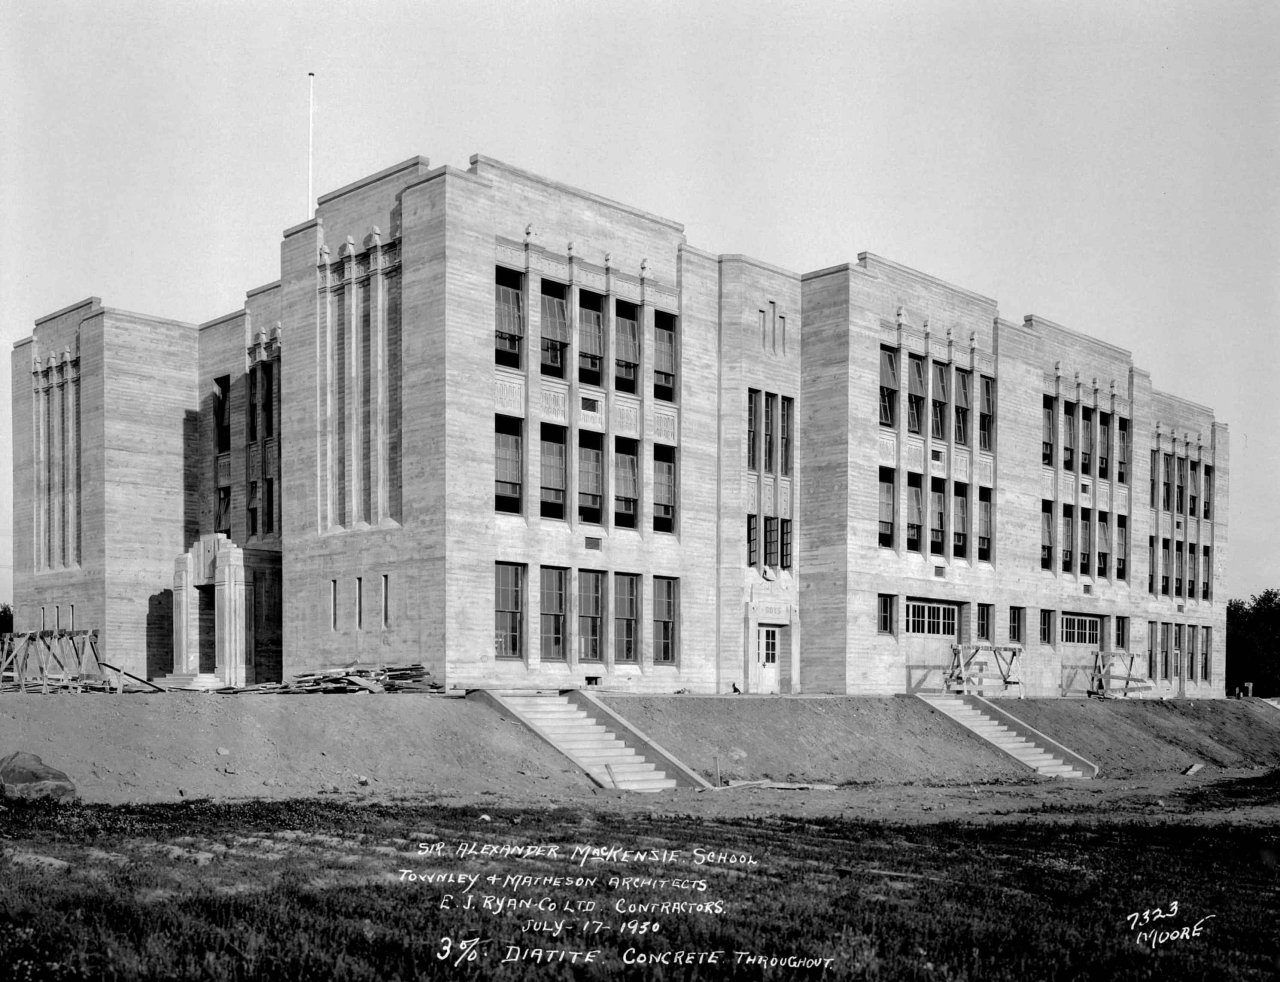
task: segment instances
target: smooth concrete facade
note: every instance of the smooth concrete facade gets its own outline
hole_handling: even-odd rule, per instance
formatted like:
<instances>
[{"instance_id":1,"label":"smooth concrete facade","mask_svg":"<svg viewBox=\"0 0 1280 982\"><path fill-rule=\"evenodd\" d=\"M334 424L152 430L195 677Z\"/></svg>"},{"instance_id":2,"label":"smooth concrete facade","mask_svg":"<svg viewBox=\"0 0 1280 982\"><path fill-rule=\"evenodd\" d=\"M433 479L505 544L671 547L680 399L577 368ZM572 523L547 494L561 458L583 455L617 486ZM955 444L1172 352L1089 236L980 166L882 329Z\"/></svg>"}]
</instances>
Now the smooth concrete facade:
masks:
<instances>
[{"instance_id":1,"label":"smooth concrete facade","mask_svg":"<svg viewBox=\"0 0 1280 982\"><path fill-rule=\"evenodd\" d=\"M1155 391L1127 352L1037 318L1004 322L994 301L874 256L802 276L744 256L709 254L690 245L680 224L477 155L465 171L413 158L319 198L314 217L283 232L279 281L249 292L243 309L197 327L113 312L94 299L43 319L14 352L16 626L53 628L73 603L76 628L98 628L114 663L153 676L201 667L191 646L227 651L204 637L184 556L219 532L245 552L243 640L226 680L260 681L348 663L423 663L448 687L610 686L638 691L891 693L942 687L954 644L1017 646L1024 693L1053 696L1085 687L1097 656L1123 646L1146 676L1148 633L1155 634L1155 685L1139 694L1222 695L1225 600L1215 596L1226 554L1227 435L1210 410ZM1151 450L1214 481L1210 518L1186 494L1148 506ZM1107 419L1109 475L1064 465L1064 427L1076 441L1086 408L1096 442ZM1148 579L1150 538L1160 570L1197 549L1197 587ZM882 349L902 362L897 416L880 421ZM919 434L909 425L907 366L916 355L926 375ZM1188 666L1190 630L1211 642L1207 673ZM969 379L969 433L956 436L954 412L962 377ZM906 532L915 486L928 513L912 549ZM948 421L935 436L928 420L939 370ZM893 531L883 544L884 475L892 474ZM181 613L185 650L174 651L174 589L186 591ZM985 376L995 406L980 446L981 381ZM1115 473L1120 418L1129 449L1124 483ZM1046 399L1053 400L1054 454L1044 463ZM1125 517L1124 580L1116 567L1118 517ZM943 609L951 635L916 627ZM1046 513L1051 514L1052 561L1042 570ZM991 511L979 559L980 501ZM1106 513L1107 567L1095 563ZM1049 611L1047 642L1039 644L1040 611Z\"/></svg>"}]
</instances>

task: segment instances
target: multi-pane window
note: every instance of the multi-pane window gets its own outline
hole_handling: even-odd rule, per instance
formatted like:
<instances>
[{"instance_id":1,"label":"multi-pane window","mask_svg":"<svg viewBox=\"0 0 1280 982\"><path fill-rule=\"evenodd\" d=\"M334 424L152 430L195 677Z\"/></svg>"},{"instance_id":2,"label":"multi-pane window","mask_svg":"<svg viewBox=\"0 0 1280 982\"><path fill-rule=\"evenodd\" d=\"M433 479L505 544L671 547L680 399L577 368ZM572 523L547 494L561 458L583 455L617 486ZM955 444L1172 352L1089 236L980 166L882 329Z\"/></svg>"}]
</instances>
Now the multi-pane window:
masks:
<instances>
[{"instance_id":1,"label":"multi-pane window","mask_svg":"<svg viewBox=\"0 0 1280 982\"><path fill-rule=\"evenodd\" d=\"M1186 646L1185 651L1186 663L1186 674L1188 679L1194 681L1197 675L1197 645L1198 631L1196 625L1189 625L1186 629Z\"/></svg>"},{"instance_id":2,"label":"multi-pane window","mask_svg":"<svg viewBox=\"0 0 1280 982\"><path fill-rule=\"evenodd\" d=\"M1148 592L1154 595L1155 591L1156 557L1155 540L1155 536L1149 537L1149 561L1148 565L1149 571Z\"/></svg>"},{"instance_id":3,"label":"multi-pane window","mask_svg":"<svg viewBox=\"0 0 1280 982\"><path fill-rule=\"evenodd\" d=\"M1111 440L1110 432L1111 422L1111 414L1105 413L1099 413L1098 432L1098 461L1097 476L1101 479L1109 479L1110 452Z\"/></svg>"},{"instance_id":4,"label":"multi-pane window","mask_svg":"<svg viewBox=\"0 0 1280 982\"><path fill-rule=\"evenodd\" d=\"M602 434L579 430L578 515L581 522L589 524L602 524L603 518L602 507L604 488L603 439Z\"/></svg>"},{"instance_id":5,"label":"multi-pane window","mask_svg":"<svg viewBox=\"0 0 1280 982\"><path fill-rule=\"evenodd\" d=\"M992 641L993 604L977 604L977 616L976 635L979 640Z\"/></svg>"},{"instance_id":6,"label":"multi-pane window","mask_svg":"<svg viewBox=\"0 0 1280 982\"><path fill-rule=\"evenodd\" d=\"M1128 532L1127 525L1127 517L1119 514L1116 519L1116 531L1117 535L1116 546L1116 578L1123 581L1127 579Z\"/></svg>"},{"instance_id":7,"label":"multi-pane window","mask_svg":"<svg viewBox=\"0 0 1280 982\"><path fill-rule=\"evenodd\" d=\"M782 476L790 476L792 472L794 403L792 398L783 396L780 401L779 453L780 457L780 472Z\"/></svg>"},{"instance_id":8,"label":"multi-pane window","mask_svg":"<svg viewBox=\"0 0 1280 982\"><path fill-rule=\"evenodd\" d=\"M933 363L933 382L931 428L931 437L936 440L945 440L947 436L947 419L949 399L948 384L950 365L942 363Z\"/></svg>"},{"instance_id":9,"label":"multi-pane window","mask_svg":"<svg viewBox=\"0 0 1280 982\"><path fill-rule=\"evenodd\" d=\"M1117 466L1117 482L1126 485L1130 455L1129 430L1129 421L1121 416L1117 421L1117 437L1118 443Z\"/></svg>"},{"instance_id":10,"label":"multi-pane window","mask_svg":"<svg viewBox=\"0 0 1280 982\"><path fill-rule=\"evenodd\" d=\"M1025 607L1011 607L1009 609L1009 621L1008 638L1010 642L1021 643L1025 635Z\"/></svg>"},{"instance_id":11,"label":"multi-pane window","mask_svg":"<svg viewBox=\"0 0 1280 982\"><path fill-rule=\"evenodd\" d=\"M213 405L216 454L229 453L231 445L230 376L221 376L214 380L215 387Z\"/></svg>"},{"instance_id":12,"label":"multi-pane window","mask_svg":"<svg viewBox=\"0 0 1280 982\"><path fill-rule=\"evenodd\" d=\"M563 379L565 375L565 352L569 343L569 328L566 296L567 290L566 286L543 279L541 283L541 374Z\"/></svg>"},{"instance_id":13,"label":"multi-pane window","mask_svg":"<svg viewBox=\"0 0 1280 982\"><path fill-rule=\"evenodd\" d=\"M881 347L880 352L880 425L894 428L897 424L897 412L899 384L898 379L898 351Z\"/></svg>"},{"instance_id":14,"label":"multi-pane window","mask_svg":"<svg viewBox=\"0 0 1280 982\"><path fill-rule=\"evenodd\" d=\"M896 596L880 594L877 598L877 629L880 634L894 634L894 613L896 602Z\"/></svg>"},{"instance_id":15,"label":"multi-pane window","mask_svg":"<svg viewBox=\"0 0 1280 982\"><path fill-rule=\"evenodd\" d=\"M1199 518L1199 488L1200 482L1198 462L1192 461L1189 465L1189 516L1193 518Z\"/></svg>"},{"instance_id":16,"label":"multi-pane window","mask_svg":"<svg viewBox=\"0 0 1280 982\"><path fill-rule=\"evenodd\" d=\"M614 525L620 528L637 528L639 488L638 444L634 439L615 437L614 513Z\"/></svg>"},{"instance_id":17,"label":"multi-pane window","mask_svg":"<svg viewBox=\"0 0 1280 982\"><path fill-rule=\"evenodd\" d=\"M521 352L525 333L523 311L523 275L498 266L495 277L495 363L519 369L521 365Z\"/></svg>"},{"instance_id":18,"label":"multi-pane window","mask_svg":"<svg viewBox=\"0 0 1280 982\"><path fill-rule=\"evenodd\" d=\"M750 514L747 518L747 560L748 566L754 567L759 564L759 538L758 515Z\"/></svg>"},{"instance_id":19,"label":"multi-pane window","mask_svg":"<svg viewBox=\"0 0 1280 982\"><path fill-rule=\"evenodd\" d=\"M222 486L217 489L217 502L214 531L231 537L231 486Z\"/></svg>"},{"instance_id":20,"label":"multi-pane window","mask_svg":"<svg viewBox=\"0 0 1280 982\"><path fill-rule=\"evenodd\" d=\"M774 436L777 411L777 396L772 393L766 393L764 399L764 456L765 472L771 474L776 473L775 446Z\"/></svg>"},{"instance_id":21,"label":"multi-pane window","mask_svg":"<svg viewBox=\"0 0 1280 982\"><path fill-rule=\"evenodd\" d=\"M970 410L972 375L970 371L957 369L955 376L956 385L955 400L954 442L958 445L969 446Z\"/></svg>"},{"instance_id":22,"label":"multi-pane window","mask_svg":"<svg viewBox=\"0 0 1280 982\"><path fill-rule=\"evenodd\" d=\"M759 470L758 443L758 433L761 391L756 389L748 389L747 449L748 463L748 470L755 471Z\"/></svg>"},{"instance_id":23,"label":"multi-pane window","mask_svg":"<svg viewBox=\"0 0 1280 982\"><path fill-rule=\"evenodd\" d=\"M1052 644L1053 640L1053 610L1041 609L1040 614L1039 640L1041 644Z\"/></svg>"},{"instance_id":24,"label":"multi-pane window","mask_svg":"<svg viewBox=\"0 0 1280 982\"><path fill-rule=\"evenodd\" d=\"M1114 646L1116 650L1122 652L1127 651L1129 639L1129 620L1128 616L1117 616L1115 619Z\"/></svg>"},{"instance_id":25,"label":"multi-pane window","mask_svg":"<svg viewBox=\"0 0 1280 982\"><path fill-rule=\"evenodd\" d=\"M605 605L605 573L591 570L580 570L578 574L578 657L580 661L598 662L603 660L604 647L603 620Z\"/></svg>"},{"instance_id":26,"label":"multi-pane window","mask_svg":"<svg viewBox=\"0 0 1280 982\"><path fill-rule=\"evenodd\" d=\"M1156 508L1157 497L1156 496L1157 476L1159 468L1159 452L1154 450L1151 453L1151 462L1149 488L1150 506L1152 509Z\"/></svg>"},{"instance_id":27,"label":"multi-pane window","mask_svg":"<svg viewBox=\"0 0 1280 982\"><path fill-rule=\"evenodd\" d=\"M259 499L258 482L249 482L247 506L247 535L252 536L258 535L258 503Z\"/></svg>"},{"instance_id":28,"label":"multi-pane window","mask_svg":"<svg viewBox=\"0 0 1280 982\"><path fill-rule=\"evenodd\" d=\"M541 658L545 661L563 661L567 659L566 642L566 585L568 569L541 566L540 616L541 624Z\"/></svg>"},{"instance_id":29,"label":"multi-pane window","mask_svg":"<svg viewBox=\"0 0 1280 982\"><path fill-rule=\"evenodd\" d=\"M922 552L922 536L924 517L922 475L912 473L908 473L908 509L907 532L907 549L916 552Z\"/></svg>"},{"instance_id":30,"label":"multi-pane window","mask_svg":"<svg viewBox=\"0 0 1280 982\"><path fill-rule=\"evenodd\" d=\"M1176 510L1178 514L1182 514L1186 506L1187 458L1183 457L1177 457L1177 464Z\"/></svg>"},{"instance_id":31,"label":"multi-pane window","mask_svg":"<svg viewBox=\"0 0 1280 982\"><path fill-rule=\"evenodd\" d=\"M1211 583L1212 577L1211 554L1211 546L1203 546L1203 569L1202 573L1203 577L1201 600L1209 600L1211 596Z\"/></svg>"},{"instance_id":32,"label":"multi-pane window","mask_svg":"<svg viewBox=\"0 0 1280 982\"><path fill-rule=\"evenodd\" d=\"M941 478L931 478L931 507L930 516L931 524L930 551L931 555L943 555L945 551L946 527L945 480Z\"/></svg>"},{"instance_id":33,"label":"multi-pane window","mask_svg":"<svg viewBox=\"0 0 1280 982\"><path fill-rule=\"evenodd\" d=\"M792 519L781 519L780 524L781 548L780 565L781 569L791 569L793 565L792 536Z\"/></svg>"},{"instance_id":34,"label":"multi-pane window","mask_svg":"<svg viewBox=\"0 0 1280 982\"><path fill-rule=\"evenodd\" d=\"M495 654L498 659L518 659L523 657L523 618L524 566L500 562L495 564Z\"/></svg>"},{"instance_id":35,"label":"multi-pane window","mask_svg":"<svg viewBox=\"0 0 1280 982\"><path fill-rule=\"evenodd\" d=\"M1055 411L1055 398L1047 395L1043 397L1042 422L1042 465L1053 467L1055 462L1055 434L1056 430Z\"/></svg>"},{"instance_id":36,"label":"multi-pane window","mask_svg":"<svg viewBox=\"0 0 1280 982\"><path fill-rule=\"evenodd\" d=\"M1156 646L1156 638L1157 626L1156 622L1148 622L1147 641L1147 676L1151 679L1155 679L1157 675Z\"/></svg>"},{"instance_id":37,"label":"multi-pane window","mask_svg":"<svg viewBox=\"0 0 1280 982\"><path fill-rule=\"evenodd\" d=\"M1211 627L1205 626L1201 628L1201 666L1200 677L1202 681L1209 681L1210 677L1211 653L1212 649L1211 642Z\"/></svg>"},{"instance_id":38,"label":"multi-pane window","mask_svg":"<svg viewBox=\"0 0 1280 982\"><path fill-rule=\"evenodd\" d=\"M638 623L640 603L639 593L641 577L637 574L617 573L614 576L615 662L637 662L639 649Z\"/></svg>"},{"instance_id":39,"label":"multi-pane window","mask_svg":"<svg viewBox=\"0 0 1280 982\"><path fill-rule=\"evenodd\" d=\"M1074 559L1073 547L1074 541L1074 519L1073 506L1064 504L1062 520L1062 572L1072 572Z\"/></svg>"},{"instance_id":40,"label":"multi-pane window","mask_svg":"<svg viewBox=\"0 0 1280 982\"><path fill-rule=\"evenodd\" d=\"M618 300L615 307L615 386L619 392L633 393L637 392L637 377L640 358L639 310L636 305L626 301Z\"/></svg>"},{"instance_id":41,"label":"multi-pane window","mask_svg":"<svg viewBox=\"0 0 1280 982\"><path fill-rule=\"evenodd\" d=\"M495 419L495 510L500 511L518 513L522 511L522 419L499 415Z\"/></svg>"},{"instance_id":42,"label":"multi-pane window","mask_svg":"<svg viewBox=\"0 0 1280 982\"><path fill-rule=\"evenodd\" d=\"M988 376L981 376L980 380L981 390L979 438L979 449L985 451L992 451L994 446L995 388L995 379Z\"/></svg>"},{"instance_id":43,"label":"multi-pane window","mask_svg":"<svg viewBox=\"0 0 1280 982\"><path fill-rule=\"evenodd\" d=\"M270 439L274 436L275 412L275 390L274 375L275 361L265 361L258 364L261 377L260 399L263 437Z\"/></svg>"},{"instance_id":44,"label":"multi-pane window","mask_svg":"<svg viewBox=\"0 0 1280 982\"><path fill-rule=\"evenodd\" d=\"M967 557L968 534L968 485L956 482L953 486L954 492L953 499L953 553L955 557L963 558Z\"/></svg>"},{"instance_id":45,"label":"multi-pane window","mask_svg":"<svg viewBox=\"0 0 1280 982\"><path fill-rule=\"evenodd\" d=\"M766 516L764 520L765 540L765 565L770 567L779 568L779 518L770 516Z\"/></svg>"},{"instance_id":46,"label":"multi-pane window","mask_svg":"<svg viewBox=\"0 0 1280 982\"><path fill-rule=\"evenodd\" d=\"M1204 475L1203 506L1203 518L1208 519L1212 519L1213 477L1213 471L1212 467L1205 465L1203 469Z\"/></svg>"},{"instance_id":47,"label":"multi-pane window","mask_svg":"<svg viewBox=\"0 0 1280 982\"><path fill-rule=\"evenodd\" d=\"M275 530L275 478L268 477L264 481L265 494L264 496L262 522L264 534L272 534Z\"/></svg>"},{"instance_id":48,"label":"multi-pane window","mask_svg":"<svg viewBox=\"0 0 1280 982\"><path fill-rule=\"evenodd\" d=\"M1109 514L1105 512L1100 512L1098 521L1097 570L1097 576L1104 577L1108 575L1110 555L1111 527Z\"/></svg>"},{"instance_id":49,"label":"multi-pane window","mask_svg":"<svg viewBox=\"0 0 1280 982\"><path fill-rule=\"evenodd\" d=\"M1100 618L1088 616L1073 615L1064 613L1061 617L1060 634L1062 642L1068 644L1084 644L1097 646L1100 642Z\"/></svg>"},{"instance_id":50,"label":"multi-pane window","mask_svg":"<svg viewBox=\"0 0 1280 982\"><path fill-rule=\"evenodd\" d=\"M991 562L992 526L992 500L990 488L980 487L978 505L978 561Z\"/></svg>"},{"instance_id":51,"label":"multi-pane window","mask_svg":"<svg viewBox=\"0 0 1280 982\"><path fill-rule=\"evenodd\" d=\"M881 467L879 471L879 546L892 548L893 544L894 526L896 507L896 490L895 479L896 473L893 468Z\"/></svg>"},{"instance_id":52,"label":"multi-pane window","mask_svg":"<svg viewBox=\"0 0 1280 982\"><path fill-rule=\"evenodd\" d=\"M259 377L256 365L251 367L247 374L248 392L248 403L246 421L246 439L251 442L258 439Z\"/></svg>"},{"instance_id":53,"label":"multi-pane window","mask_svg":"<svg viewBox=\"0 0 1280 982\"><path fill-rule=\"evenodd\" d=\"M658 444L654 444L654 510L653 527L656 532L675 533L677 504L676 450L672 447Z\"/></svg>"},{"instance_id":54,"label":"multi-pane window","mask_svg":"<svg viewBox=\"0 0 1280 982\"><path fill-rule=\"evenodd\" d=\"M566 516L567 465L566 428L554 424L542 423L540 449L541 485L540 513L542 517L563 520Z\"/></svg>"},{"instance_id":55,"label":"multi-pane window","mask_svg":"<svg viewBox=\"0 0 1280 982\"><path fill-rule=\"evenodd\" d=\"M655 311L654 390L654 398L663 401L674 402L676 385L676 319L673 315L663 311Z\"/></svg>"},{"instance_id":56,"label":"multi-pane window","mask_svg":"<svg viewBox=\"0 0 1280 982\"><path fill-rule=\"evenodd\" d=\"M598 386L602 384L603 374L604 342L604 297L584 290L579 290L578 352L579 356L578 376L580 383Z\"/></svg>"},{"instance_id":57,"label":"multi-pane window","mask_svg":"<svg viewBox=\"0 0 1280 982\"><path fill-rule=\"evenodd\" d=\"M1187 555L1188 559L1187 576L1187 596L1193 599L1197 596L1198 572L1197 561L1198 547L1196 543L1192 542L1187 544Z\"/></svg>"},{"instance_id":58,"label":"multi-pane window","mask_svg":"<svg viewBox=\"0 0 1280 982\"><path fill-rule=\"evenodd\" d=\"M1160 628L1160 678L1166 680L1171 679L1171 650L1170 646L1171 636L1171 623L1161 623Z\"/></svg>"},{"instance_id":59,"label":"multi-pane window","mask_svg":"<svg viewBox=\"0 0 1280 982\"><path fill-rule=\"evenodd\" d=\"M1173 503L1173 456L1169 454L1163 454L1162 507L1163 511L1171 511Z\"/></svg>"},{"instance_id":60,"label":"multi-pane window","mask_svg":"<svg viewBox=\"0 0 1280 982\"><path fill-rule=\"evenodd\" d=\"M1087 575L1091 570L1091 513L1090 509L1081 509L1080 539L1080 561L1079 570L1082 575Z\"/></svg>"},{"instance_id":61,"label":"multi-pane window","mask_svg":"<svg viewBox=\"0 0 1280 982\"><path fill-rule=\"evenodd\" d=\"M1045 570L1052 570L1053 566L1054 535L1053 524L1054 501L1042 500L1041 524L1042 536L1041 561L1041 568Z\"/></svg>"},{"instance_id":62,"label":"multi-pane window","mask_svg":"<svg viewBox=\"0 0 1280 982\"><path fill-rule=\"evenodd\" d=\"M1175 575L1174 594L1179 597L1183 596L1183 587L1185 567L1185 544L1181 542L1175 542ZM1194 586L1193 584L1190 593L1194 594Z\"/></svg>"},{"instance_id":63,"label":"multi-pane window","mask_svg":"<svg viewBox=\"0 0 1280 982\"><path fill-rule=\"evenodd\" d=\"M653 580L653 630L654 660L655 664L675 665L678 661L677 617L678 605L678 579L655 576Z\"/></svg>"},{"instance_id":64,"label":"multi-pane window","mask_svg":"<svg viewBox=\"0 0 1280 982\"><path fill-rule=\"evenodd\" d=\"M957 615L958 607L953 604L908 600L906 605L907 633L949 637L956 637L958 619Z\"/></svg>"},{"instance_id":65,"label":"multi-pane window","mask_svg":"<svg viewBox=\"0 0 1280 982\"><path fill-rule=\"evenodd\" d=\"M1093 434L1093 410L1087 407L1081 407L1081 474L1089 476L1092 472Z\"/></svg>"},{"instance_id":66,"label":"multi-pane window","mask_svg":"<svg viewBox=\"0 0 1280 982\"><path fill-rule=\"evenodd\" d=\"M1070 471L1075 470L1076 425L1075 404L1071 402L1064 402L1063 409L1063 469Z\"/></svg>"},{"instance_id":67,"label":"multi-pane window","mask_svg":"<svg viewBox=\"0 0 1280 982\"><path fill-rule=\"evenodd\" d=\"M1171 553L1171 544L1169 538L1162 539L1161 554L1161 594L1166 596L1170 594L1170 583Z\"/></svg>"},{"instance_id":68,"label":"multi-pane window","mask_svg":"<svg viewBox=\"0 0 1280 982\"><path fill-rule=\"evenodd\" d=\"M923 358L915 355L908 355L908 431L914 434L920 434L922 430L922 421L926 386L925 375L925 363Z\"/></svg>"}]
</instances>

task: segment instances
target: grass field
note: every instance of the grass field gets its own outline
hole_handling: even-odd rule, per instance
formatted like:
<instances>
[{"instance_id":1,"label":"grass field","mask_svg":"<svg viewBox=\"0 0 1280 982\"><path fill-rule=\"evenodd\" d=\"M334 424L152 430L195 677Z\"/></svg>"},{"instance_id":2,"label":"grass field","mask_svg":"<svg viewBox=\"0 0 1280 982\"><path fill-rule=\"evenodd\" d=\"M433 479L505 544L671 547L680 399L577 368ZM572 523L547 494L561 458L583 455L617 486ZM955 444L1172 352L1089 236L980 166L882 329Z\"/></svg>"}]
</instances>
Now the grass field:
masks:
<instances>
[{"instance_id":1,"label":"grass field","mask_svg":"<svg viewBox=\"0 0 1280 982\"><path fill-rule=\"evenodd\" d=\"M992 824L893 825L772 815L715 821L680 815L617 816L578 809L536 811L300 801L267 803L9 808L3 815L4 859L0 861L0 977L12 979L849 979L1273 979L1278 972L1275 920L1280 831L1216 823L1170 824L1070 813ZM1210 811L1277 793L1274 778L1229 790L1201 804ZM635 854L574 855L574 848L629 849ZM430 882L434 876L479 877L475 884ZM504 846L535 855L485 855ZM509 884L506 876L529 877L534 883Z\"/></svg>"}]
</instances>

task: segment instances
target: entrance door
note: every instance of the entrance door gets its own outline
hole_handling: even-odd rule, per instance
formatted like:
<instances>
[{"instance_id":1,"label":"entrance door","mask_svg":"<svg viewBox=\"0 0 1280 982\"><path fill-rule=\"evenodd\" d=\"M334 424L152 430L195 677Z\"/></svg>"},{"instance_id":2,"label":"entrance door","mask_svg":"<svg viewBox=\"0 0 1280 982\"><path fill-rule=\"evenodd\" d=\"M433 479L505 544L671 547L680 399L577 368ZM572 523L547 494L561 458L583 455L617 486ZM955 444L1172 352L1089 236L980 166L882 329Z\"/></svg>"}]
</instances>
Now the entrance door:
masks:
<instances>
[{"instance_id":1,"label":"entrance door","mask_svg":"<svg viewBox=\"0 0 1280 982\"><path fill-rule=\"evenodd\" d=\"M758 641L756 651L756 673L758 684L755 691L762 693L778 693L778 664L780 628L776 626L760 625L758 629Z\"/></svg>"}]
</instances>

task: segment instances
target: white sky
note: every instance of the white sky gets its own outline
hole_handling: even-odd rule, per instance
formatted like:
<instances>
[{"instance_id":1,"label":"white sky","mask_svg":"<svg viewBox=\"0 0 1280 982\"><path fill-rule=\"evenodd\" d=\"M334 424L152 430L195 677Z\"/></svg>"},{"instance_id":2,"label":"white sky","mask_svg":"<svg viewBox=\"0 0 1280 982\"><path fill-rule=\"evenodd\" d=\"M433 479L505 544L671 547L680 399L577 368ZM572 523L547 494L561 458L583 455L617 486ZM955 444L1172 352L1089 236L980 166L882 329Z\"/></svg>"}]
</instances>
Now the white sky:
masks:
<instances>
[{"instance_id":1,"label":"white sky","mask_svg":"<svg viewBox=\"0 0 1280 982\"><path fill-rule=\"evenodd\" d=\"M241 307L245 291L277 278L280 231L306 218L307 71L317 72L317 195L415 154L462 167L475 151L684 222L690 243L715 252L743 252L798 272L834 264L870 250L996 299L1008 320L1033 312L1131 350L1156 387L1212 406L1232 432L1228 594L1242 597L1280 583L1280 524L1274 520L1280 465L1280 6L1267 2L960 3L564 2L87 2L9 0L0 11L0 365L0 600L7 600L11 501L8 351L39 316L94 294L108 305L199 322Z\"/></svg>"}]
</instances>

